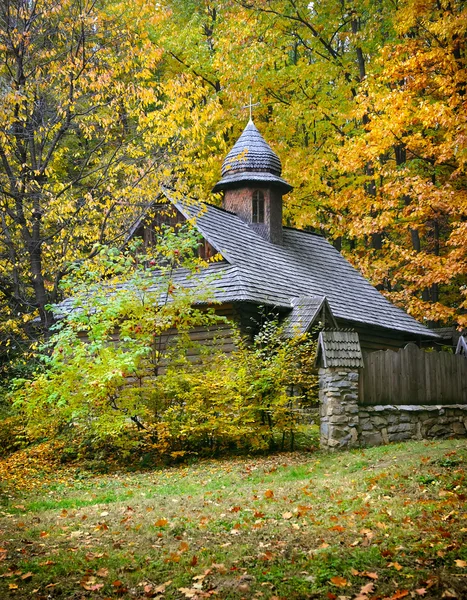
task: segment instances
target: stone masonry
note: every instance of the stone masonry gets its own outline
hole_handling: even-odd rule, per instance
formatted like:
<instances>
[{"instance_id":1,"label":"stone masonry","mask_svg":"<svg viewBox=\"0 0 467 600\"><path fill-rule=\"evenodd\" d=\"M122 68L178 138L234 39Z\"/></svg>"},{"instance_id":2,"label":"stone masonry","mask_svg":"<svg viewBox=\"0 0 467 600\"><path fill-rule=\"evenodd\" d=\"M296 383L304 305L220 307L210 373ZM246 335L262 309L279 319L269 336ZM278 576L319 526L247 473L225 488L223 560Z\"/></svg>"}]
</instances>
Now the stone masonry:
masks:
<instances>
[{"instance_id":1,"label":"stone masonry","mask_svg":"<svg viewBox=\"0 0 467 600\"><path fill-rule=\"evenodd\" d=\"M467 405L403 405L393 406L388 405L384 406L359 406L359 441L361 446L373 446L400 441L456 437L465 436L467 432Z\"/></svg>"},{"instance_id":2,"label":"stone masonry","mask_svg":"<svg viewBox=\"0 0 467 600\"><path fill-rule=\"evenodd\" d=\"M354 368L337 367L333 368L319 368L319 377L320 387L319 391L320 407L320 427L321 447L330 449L337 448L349 448L359 446L358 431L359 418L358 395L358 382L359 376L358 369Z\"/></svg>"}]
</instances>

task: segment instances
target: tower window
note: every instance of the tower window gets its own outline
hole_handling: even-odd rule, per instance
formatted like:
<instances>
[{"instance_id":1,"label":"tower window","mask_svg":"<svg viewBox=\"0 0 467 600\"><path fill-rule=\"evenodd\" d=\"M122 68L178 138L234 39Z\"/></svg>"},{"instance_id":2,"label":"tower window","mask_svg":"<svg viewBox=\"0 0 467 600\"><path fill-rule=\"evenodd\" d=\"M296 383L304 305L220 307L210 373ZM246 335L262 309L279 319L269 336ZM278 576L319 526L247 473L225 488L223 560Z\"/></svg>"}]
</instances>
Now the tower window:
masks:
<instances>
[{"instance_id":1,"label":"tower window","mask_svg":"<svg viewBox=\"0 0 467 600\"><path fill-rule=\"evenodd\" d=\"M252 223L264 223L264 196L263 192L259 190L254 190L252 198Z\"/></svg>"}]
</instances>

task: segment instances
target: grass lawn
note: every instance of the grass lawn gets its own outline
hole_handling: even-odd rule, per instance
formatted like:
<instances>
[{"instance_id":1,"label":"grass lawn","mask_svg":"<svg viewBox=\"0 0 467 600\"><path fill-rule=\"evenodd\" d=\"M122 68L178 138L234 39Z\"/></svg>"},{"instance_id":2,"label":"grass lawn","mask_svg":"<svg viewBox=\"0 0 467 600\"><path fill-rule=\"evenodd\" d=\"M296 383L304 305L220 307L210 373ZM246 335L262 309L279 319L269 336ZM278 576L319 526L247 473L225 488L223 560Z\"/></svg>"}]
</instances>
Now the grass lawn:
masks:
<instances>
[{"instance_id":1,"label":"grass lawn","mask_svg":"<svg viewBox=\"0 0 467 600\"><path fill-rule=\"evenodd\" d=\"M36 457L25 451L0 463L0 599L158 598L293 599L318 598L331 599L467 598L467 549L466 488L467 444L465 440L410 443L332 454L318 452L200 461L190 465L140 473L94 474L74 468L41 471Z\"/></svg>"}]
</instances>

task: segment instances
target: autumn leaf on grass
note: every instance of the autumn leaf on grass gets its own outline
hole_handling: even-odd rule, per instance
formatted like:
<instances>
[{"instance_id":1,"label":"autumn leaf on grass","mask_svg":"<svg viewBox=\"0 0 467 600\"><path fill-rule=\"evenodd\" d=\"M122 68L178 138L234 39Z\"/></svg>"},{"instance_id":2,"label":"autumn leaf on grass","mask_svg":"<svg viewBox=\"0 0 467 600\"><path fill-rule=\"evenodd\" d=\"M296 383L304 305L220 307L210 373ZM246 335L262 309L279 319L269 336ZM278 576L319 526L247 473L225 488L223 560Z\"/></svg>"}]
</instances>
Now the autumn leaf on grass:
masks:
<instances>
[{"instance_id":1,"label":"autumn leaf on grass","mask_svg":"<svg viewBox=\"0 0 467 600\"><path fill-rule=\"evenodd\" d=\"M102 577L104 578L108 576L109 572L110 571L106 568L100 568L96 573L96 574L98 577Z\"/></svg>"},{"instance_id":2,"label":"autumn leaf on grass","mask_svg":"<svg viewBox=\"0 0 467 600\"><path fill-rule=\"evenodd\" d=\"M154 587L153 584L148 584L144 586L144 591L147 597L153 597L158 596L159 598L159 594L164 594L166 590L166 589L172 582L170 579L169 581Z\"/></svg>"},{"instance_id":3,"label":"autumn leaf on grass","mask_svg":"<svg viewBox=\"0 0 467 600\"><path fill-rule=\"evenodd\" d=\"M31 579L33 575L33 573L32 572L28 572L24 574L21 577L22 580L27 581Z\"/></svg>"},{"instance_id":4,"label":"autumn leaf on grass","mask_svg":"<svg viewBox=\"0 0 467 600\"><path fill-rule=\"evenodd\" d=\"M361 587L359 594L356 596L354 600L368 600L368 594L372 593L374 589L374 584L371 582Z\"/></svg>"},{"instance_id":5,"label":"autumn leaf on grass","mask_svg":"<svg viewBox=\"0 0 467 600\"><path fill-rule=\"evenodd\" d=\"M390 562L388 565L388 567L392 567L399 571L403 569L402 565L401 565L397 562Z\"/></svg>"},{"instance_id":6,"label":"autumn leaf on grass","mask_svg":"<svg viewBox=\"0 0 467 600\"><path fill-rule=\"evenodd\" d=\"M0 548L0 561L5 560L7 557L7 549L3 548Z\"/></svg>"},{"instance_id":7,"label":"autumn leaf on grass","mask_svg":"<svg viewBox=\"0 0 467 600\"><path fill-rule=\"evenodd\" d=\"M377 573L373 572L364 571L359 574L362 576L367 577L371 579L376 580L378 579L378 577Z\"/></svg>"},{"instance_id":8,"label":"autumn leaf on grass","mask_svg":"<svg viewBox=\"0 0 467 600\"><path fill-rule=\"evenodd\" d=\"M97 583L95 578L91 576L86 576L81 580L80 584L82 588L88 591L97 591L103 588L105 584L101 583Z\"/></svg>"},{"instance_id":9,"label":"autumn leaf on grass","mask_svg":"<svg viewBox=\"0 0 467 600\"><path fill-rule=\"evenodd\" d=\"M157 520L154 525L157 527L164 527L168 524L168 520L164 518L161 518Z\"/></svg>"},{"instance_id":10,"label":"autumn leaf on grass","mask_svg":"<svg viewBox=\"0 0 467 600\"><path fill-rule=\"evenodd\" d=\"M331 578L330 577L330 582L334 585L338 587L345 587L350 584L348 582L345 578L339 576L335 576Z\"/></svg>"},{"instance_id":11,"label":"autumn leaf on grass","mask_svg":"<svg viewBox=\"0 0 467 600\"><path fill-rule=\"evenodd\" d=\"M398 590L393 595L388 598L388 600L398 600L405 597L409 595L409 591L407 590Z\"/></svg>"},{"instance_id":12,"label":"autumn leaf on grass","mask_svg":"<svg viewBox=\"0 0 467 600\"><path fill-rule=\"evenodd\" d=\"M282 514L283 519L288 520L292 518L293 517L293 513L291 512L286 512Z\"/></svg>"},{"instance_id":13,"label":"autumn leaf on grass","mask_svg":"<svg viewBox=\"0 0 467 600\"><path fill-rule=\"evenodd\" d=\"M467 567L467 561L459 559L456 559L455 562L456 566L462 568L463 568Z\"/></svg>"},{"instance_id":14,"label":"autumn leaf on grass","mask_svg":"<svg viewBox=\"0 0 467 600\"><path fill-rule=\"evenodd\" d=\"M178 592L179 591L187 598L194 598L199 592L200 591L194 588L185 588L181 587L183 588L178 588Z\"/></svg>"},{"instance_id":15,"label":"autumn leaf on grass","mask_svg":"<svg viewBox=\"0 0 467 600\"><path fill-rule=\"evenodd\" d=\"M266 490L264 494L265 498L269 498L270 499L274 497L274 492L272 490L268 489L269 490Z\"/></svg>"}]
</instances>

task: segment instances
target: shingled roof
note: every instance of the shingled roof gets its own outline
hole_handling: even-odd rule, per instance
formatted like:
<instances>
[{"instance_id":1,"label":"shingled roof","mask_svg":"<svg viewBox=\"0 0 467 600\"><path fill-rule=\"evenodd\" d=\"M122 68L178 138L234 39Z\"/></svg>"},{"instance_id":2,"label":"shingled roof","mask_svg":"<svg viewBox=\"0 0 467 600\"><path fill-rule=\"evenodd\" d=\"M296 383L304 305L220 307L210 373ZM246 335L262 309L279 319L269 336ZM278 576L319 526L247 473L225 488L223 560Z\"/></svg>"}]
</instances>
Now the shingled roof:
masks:
<instances>
[{"instance_id":1,"label":"shingled roof","mask_svg":"<svg viewBox=\"0 0 467 600\"><path fill-rule=\"evenodd\" d=\"M362 353L358 334L353 331L344 331L321 331L318 338L318 346L316 359L316 363L321 365L326 368L332 368L345 367L352 368L364 366Z\"/></svg>"},{"instance_id":2,"label":"shingled roof","mask_svg":"<svg viewBox=\"0 0 467 600\"><path fill-rule=\"evenodd\" d=\"M293 299L299 297L326 298L334 318L345 321L351 327L353 323L379 327L426 338L437 338L436 334L395 306L382 295L324 238L318 234L287 228L283 228L283 245L277 245L265 240L236 215L212 205L200 204L175 203L176 207L188 218L194 218L195 225L202 235L223 257L226 262L218 264L219 279L214 284L214 294L221 301L246 301L273 306L292 308Z\"/></svg>"},{"instance_id":3,"label":"shingled roof","mask_svg":"<svg viewBox=\"0 0 467 600\"><path fill-rule=\"evenodd\" d=\"M242 134L224 160L221 173L223 178L213 187L213 193L240 185L244 182L253 182L275 184L285 193L292 190L292 186L281 178L282 166L279 158L270 147L254 124L251 118Z\"/></svg>"},{"instance_id":4,"label":"shingled roof","mask_svg":"<svg viewBox=\"0 0 467 600\"><path fill-rule=\"evenodd\" d=\"M326 298L322 297L308 296L301 296L291 299L292 309L284 320L284 326L283 331L284 337L291 337L308 332L313 324L317 321L319 316L322 315L321 322L322 327L325 325L337 327L337 324L327 302Z\"/></svg>"}]
</instances>

